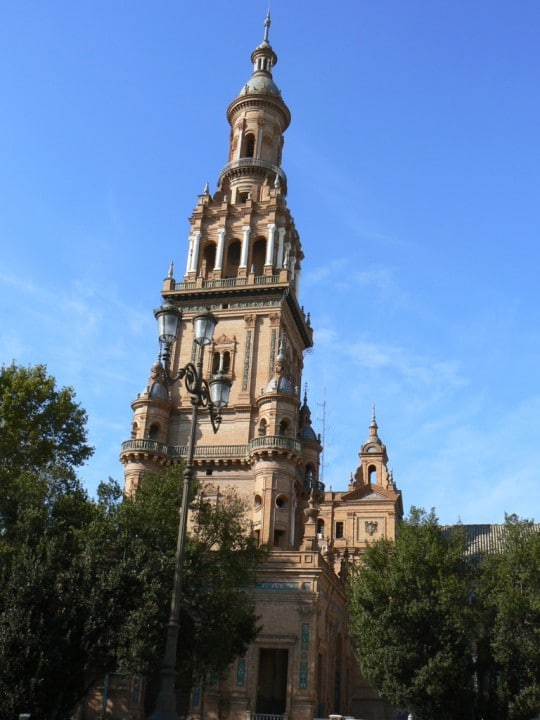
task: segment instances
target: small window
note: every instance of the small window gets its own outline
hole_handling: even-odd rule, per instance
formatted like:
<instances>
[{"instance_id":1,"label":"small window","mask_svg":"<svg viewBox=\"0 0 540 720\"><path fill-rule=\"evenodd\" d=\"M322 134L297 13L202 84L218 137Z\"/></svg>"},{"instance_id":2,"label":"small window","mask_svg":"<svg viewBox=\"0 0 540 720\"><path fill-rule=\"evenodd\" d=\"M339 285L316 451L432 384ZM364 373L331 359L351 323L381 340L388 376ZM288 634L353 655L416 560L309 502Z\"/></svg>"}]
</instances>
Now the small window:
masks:
<instances>
[{"instance_id":1,"label":"small window","mask_svg":"<svg viewBox=\"0 0 540 720\"><path fill-rule=\"evenodd\" d=\"M284 531L280 530L275 530L274 533L274 539L273 543L274 547L283 547L285 535Z\"/></svg>"},{"instance_id":2,"label":"small window","mask_svg":"<svg viewBox=\"0 0 540 720\"><path fill-rule=\"evenodd\" d=\"M287 419L283 419L280 421L279 430L279 434L285 437L288 433L289 423Z\"/></svg>"},{"instance_id":3,"label":"small window","mask_svg":"<svg viewBox=\"0 0 540 720\"><path fill-rule=\"evenodd\" d=\"M341 521L337 521L335 524L335 535L336 539L340 539L344 537L344 523Z\"/></svg>"},{"instance_id":4,"label":"small window","mask_svg":"<svg viewBox=\"0 0 540 720\"><path fill-rule=\"evenodd\" d=\"M264 418L260 421L258 429L258 435L261 436L265 436L267 432L267 423L265 419Z\"/></svg>"},{"instance_id":5,"label":"small window","mask_svg":"<svg viewBox=\"0 0 540 720\"><path fill-rule=\"evenodd\" d=\"M149 428L148 433L148 438L152 440L157 440L157 439L159 435L159 425L155 423L152 423Z\"/></svg>"},{"instance_id":6,"label":"small window","mask_svg":"<svg viewBox=\"0 0 540 720\"><path fill-rule=\"evenodd\" d=\"M376 484L377 482L377 472L375 466L370 466L368 469L368 480L370 484Z\"/></svg>"},{"instance_id":7,"label":"small window","mask_svg":"<svg viewBox=\"0 0 540 720\"><path fill-rule=\"evenodd\" d=\"M281 495L276 498L275 504L276 503L277 508L282 510L286 508L287 504L287 499L285 495Z\"/></svg>"}]
</instances>

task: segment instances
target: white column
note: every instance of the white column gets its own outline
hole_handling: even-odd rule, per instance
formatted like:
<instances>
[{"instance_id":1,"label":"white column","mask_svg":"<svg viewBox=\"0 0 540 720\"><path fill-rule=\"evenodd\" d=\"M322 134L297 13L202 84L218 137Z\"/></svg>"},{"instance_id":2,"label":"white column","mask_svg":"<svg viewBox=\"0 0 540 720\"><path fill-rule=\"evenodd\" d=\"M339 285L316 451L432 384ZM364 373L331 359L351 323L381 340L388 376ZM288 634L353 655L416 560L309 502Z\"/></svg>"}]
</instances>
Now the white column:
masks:
<instances>
[{"instance_id":1,"label":"white column","mask_svg":"<svg viewBox=\"0 0 540 720\"><path fill-rule=\"evenodd\" d=\"M193 244L191 256L191 264L190 271L196 272L198 263L199 249L200 246L201 232L199 231L193 235Z\"/></svg>"},{"instance_id":2,"label":"white column","mask_svg":"<svg viewBox=\"0 0 540 720\"><path fill-rule=\"evenodd\" d=\"M220 270L222 269L224 249L226 229L221 227L218 231L218 242L216 254L216 260L215 269Z\"/></svg>"},{"instance_id":3,"label":"white column","mask_svg":"<svg viewBox=\"0 0 540 720\"><path fill-rule=\"evenodd\" d=\"M275 232L276 228L275 224L268 224L268 240L267 244L266 251L265 265L272 265L273 263L274 248L275 240Z\"/></svg>"},{"instance_id":4,"label":"white column","mask_svg":"<svg viewBox=\"0 0 540 720\"><path fill-rule=\"evenodd\" d=\"M239 267L243 268L247 267L248 254L249 246L249 239L251 230L249 226L245 226L241 229L243 229L243 238L241 250L241 258Z\"/></svg>"},{"instance_id":5,"label":"white column","mask_svg":"<svg viewBox=\"0 0 540 720\"><path fill-rule=\"evenodd\" d=\"M241 158L241 154L243 141L244 130L243 129L239 131L238 138L238 142L236 154L236 159L240 159Z\"/></svg>"},{"instance_id":6,"label":"white column","mask_svg":"<svg viewBox=\"0 0 540 720\"><path fill-rule=\"evenodd\" d=\"M186 266L186 270L185 274L187 275L189 273L191 265L191 261L193 250L193 237L191 234L188 239L189 243L188 250Z\"/></svg>"},{"instance_id":7,"label":"white column","mask_svg":"<svg viewBox=\"0 0 540 720\"><path fill-rule=\"evenodd\" d=\"M278 230L278 245L277 264L277 268L280 269L283 267L284 255L284 246L285 228L281 227Z\"/></svg>"}]
</instances>

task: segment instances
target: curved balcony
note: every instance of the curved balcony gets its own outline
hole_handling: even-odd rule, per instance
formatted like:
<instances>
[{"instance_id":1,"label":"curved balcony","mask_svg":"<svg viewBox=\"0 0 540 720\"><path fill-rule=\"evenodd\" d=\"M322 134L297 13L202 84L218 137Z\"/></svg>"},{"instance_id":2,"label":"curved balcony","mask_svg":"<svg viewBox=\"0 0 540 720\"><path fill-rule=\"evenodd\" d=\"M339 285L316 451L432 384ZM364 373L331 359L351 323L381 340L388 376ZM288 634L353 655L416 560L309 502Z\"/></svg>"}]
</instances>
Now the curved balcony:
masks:
<instances>
[{"instance_id":1,"label":"curved balcony","mask_svg":"<svg viewBox=\"0 0 540 720\"><path fill-rule=\"evenodd\" d=\"M231 177L240 177L254 174L260 176L265 177L272 176L272 182L276 174L279 178L283 192L286 194L287 188L287 177L283 170L278 166L266 161L253 158L241 158L230 162L223 168L219 176L218 185L221 185L222 180L225 175L231 175Z\"/></svg>"},{"instance_id":2,"label":"curved balcony","mask_svg":"<svg viewBox=\"0 0 540 720\"><path fill-rule=\"evenodd\" d=\"M142 456L147 459L154 458L160 461L166 460L169 454L167 445L158 441L147 439L132 439L122 443L121 450L121 457L125 460L128 455L134 461Z\"/></svg>"},{"instance_id":3,"label":"curved balcony","mask_svg":"<svg viewBox=\"0 0 540 720\"><path fill-rule=\"evenodd\" d=\"M285 455L292 459L296 459L300 458L302 450L302 444L297 440L293 438L277 435L279 436L262 436L255 438L248 443L248 452L250 456L259 456L273 454Z\"/></svg>"}]
</instances>

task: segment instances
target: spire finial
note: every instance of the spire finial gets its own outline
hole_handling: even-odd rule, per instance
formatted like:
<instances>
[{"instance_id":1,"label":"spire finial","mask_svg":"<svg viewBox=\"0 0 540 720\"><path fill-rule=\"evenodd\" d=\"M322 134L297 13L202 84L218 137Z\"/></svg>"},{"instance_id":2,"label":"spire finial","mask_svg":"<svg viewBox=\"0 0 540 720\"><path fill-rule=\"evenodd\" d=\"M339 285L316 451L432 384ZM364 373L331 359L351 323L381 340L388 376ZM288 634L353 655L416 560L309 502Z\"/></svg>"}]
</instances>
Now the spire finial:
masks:
<instances>
[{"instance_id":1,"label":"spire finial","mask_svg":"<svg viewBox=\"0 0 540 720\"><path fill-rule=\"evenodd\" d=\"M372 408L372 419L371 424L376 426L376 408L375 403L373 403Z\"/></svg>"},{"instance_id":2,"label":"spire finial","mask_svg":"<svg viewBox=\"0 0 540 720\"><path fill-rule=\"evenodd\" d=\"M269 31L271 23L270 8L268 8L268 10L266 18L264 24L264 35L263 42L268 43L269 43Z\"/></svg>"}]
</instances>

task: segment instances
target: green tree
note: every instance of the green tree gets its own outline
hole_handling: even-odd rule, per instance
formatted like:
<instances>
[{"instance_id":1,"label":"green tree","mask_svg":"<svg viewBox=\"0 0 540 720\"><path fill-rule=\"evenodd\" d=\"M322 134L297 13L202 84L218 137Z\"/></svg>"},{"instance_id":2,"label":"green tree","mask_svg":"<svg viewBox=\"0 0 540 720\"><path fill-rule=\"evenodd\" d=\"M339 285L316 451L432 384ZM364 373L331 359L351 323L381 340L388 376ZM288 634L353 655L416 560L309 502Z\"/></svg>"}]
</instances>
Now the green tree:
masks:
<instances>
[{"instance_id":1,"label":"green tree","mask_svg":"<svg viewBox=\"0 0 540 720\"><path fill-rule=\"evenodd\" d=\"M134 496L123 501L121 489L113 480L100 486L96 502L88 497L77 478L76 469L93 452L86 442L86 413L76 404L71 388L58 389L44 367L22 368L12 365L0 371L0 713L0 720L10 720L26 710L36 719L63 720L71 716L74 706L96 679L111 671L152 674L160 667L171 593L181 488L181 467L146 479ZM222 670L254 637L258 628L249 592L257 568L267 555L244 531L242 502L230 494L216 503L199 502L194 510L194 530L187 544L179 668L186 687L195 671Z\"/></svg>"},{"instance_id":2,"label":"green tree","mask_svg":"<svg viewBox=\"0 0 540 720\"><path fill-rule=\"evenodd\" d=\"M482 662L479 674L482 693L489 710L489 716L495 719L530 720L540 715L540 534L531 521L521 520L513 515L507 517L500 551L484 558L478 592L484 615L483 636L479 652Z\"/></svg>"},{"instance_id":3,"label":"green tree","mask_svg":"<svg viewBox=\"0 0 540 720\"><path fill-rule=\"evenodd\" d=\"M349 605L352 634L360 667L366 678L395 706L416 713L424 720L435 718L470 719L475 706L473 647L476 625L475 610L471 602L471 579L468 565L464 561L464 538L459 532L445 533L438 523L433 511L429 514L413 508L409 518L400 525L395 542L383 539L368 547L360 564L351 574Z\"/></svg>"},{"instance_id":4,"label":"green tree","mask_svg":"<svg viewBox=\"0 0 540 720\"><path fill-rule=\"evenodd\" d=\"M204 493L199 494L192 507L192 531L186 539L183 592L180 619L180 641L178 649L178 668L181 686L186 692L191 686L194 674L223 671L237 655L243 653L258 631L257 619L251 594L258 570L269 554L246 530L244 519L245 505L234 493L230 492L208 501L204 500ZM161 666L172 586L182 482L182 468L176 467L162 473L145 477L134 496L126 499L110 511L116 536L109 545L110 552L121 561L131 579L131 597L124 606L125 615L116 647L118 670L129 674L142 673L154 677Z\"/></svg>"}]
</instances>

